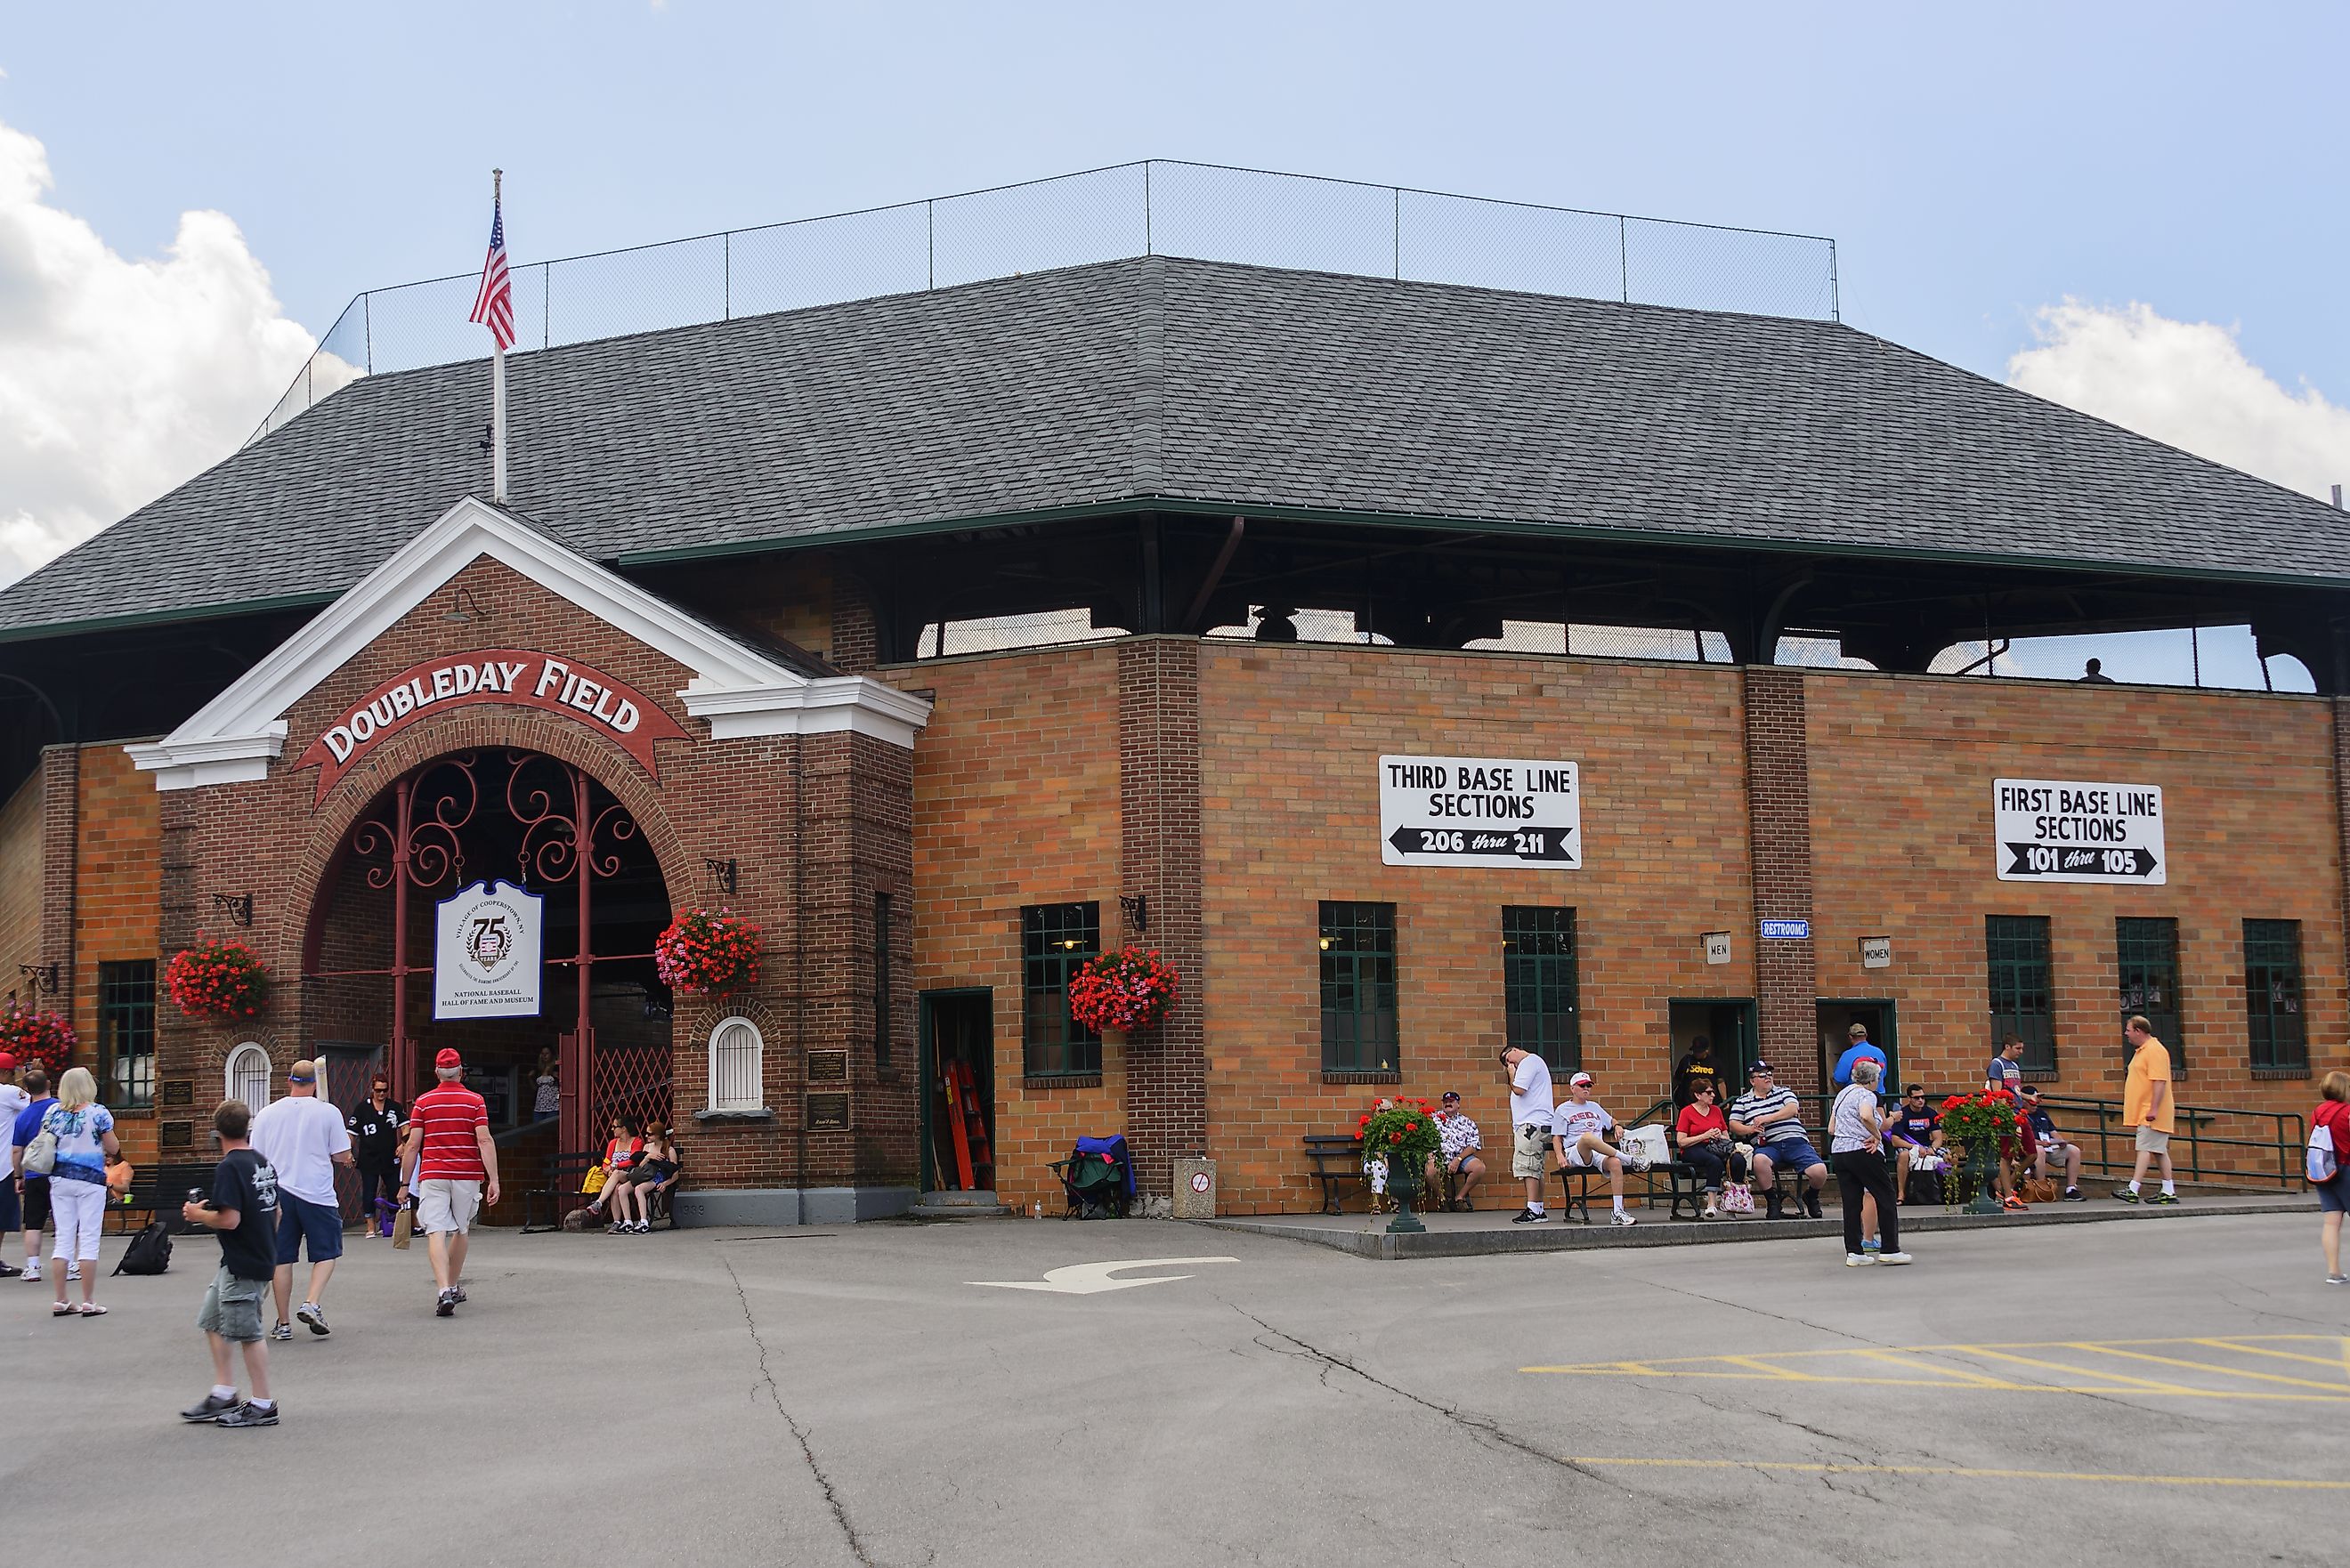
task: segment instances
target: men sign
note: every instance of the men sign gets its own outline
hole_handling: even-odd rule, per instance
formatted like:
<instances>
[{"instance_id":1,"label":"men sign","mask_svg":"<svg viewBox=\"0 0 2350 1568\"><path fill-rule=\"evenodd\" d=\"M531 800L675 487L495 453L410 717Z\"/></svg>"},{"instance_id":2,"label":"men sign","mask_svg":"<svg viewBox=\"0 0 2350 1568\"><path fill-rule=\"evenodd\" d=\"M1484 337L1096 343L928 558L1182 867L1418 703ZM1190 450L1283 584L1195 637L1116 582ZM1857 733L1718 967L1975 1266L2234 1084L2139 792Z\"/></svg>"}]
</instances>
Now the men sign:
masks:
<instances>
[{"instance_id":1,"label":"men sign","mask_svg":"<svg viewBox=\"0 0 2350 1568\"><path fill-rule=\"evenodd\" d=\"M1383 755L1378 760L1382 862L1389 865L1580 869L1580 795L1576 763L1560 760Z\"/></svg>"},{"instance_id":2,"label":"men sign","mask_svg":"<svg viewBox=\"0 0 2350 1568\"><path fill-rule=\"evenodd\" d=\"M2082 781L1999 779L1994 783L1997 877L2002 880L2154 885L2167 883L2161 791L2159 786Z\"/></svg>"},{"instance_id":3,"label":"men sign","mask_svg":"<svg viewBox=\"0 0 2350 1568\"><path fill-rule=\"evenodd\" d=\"M541 1012L542 898L504 881L473 884L437 906L434 1019L536 1016Z\"/></svg>"}]
</instances>

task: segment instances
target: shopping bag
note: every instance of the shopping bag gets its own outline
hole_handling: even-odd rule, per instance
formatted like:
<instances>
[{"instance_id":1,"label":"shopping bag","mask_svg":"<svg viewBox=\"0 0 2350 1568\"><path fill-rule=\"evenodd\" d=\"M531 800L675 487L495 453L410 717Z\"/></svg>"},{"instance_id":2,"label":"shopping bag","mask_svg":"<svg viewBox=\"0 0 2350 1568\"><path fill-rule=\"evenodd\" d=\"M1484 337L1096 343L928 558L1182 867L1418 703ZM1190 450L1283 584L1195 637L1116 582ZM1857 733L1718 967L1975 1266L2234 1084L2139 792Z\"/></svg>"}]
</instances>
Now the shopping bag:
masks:
<instances>
[{"instance_id":1,"label":"shopping bag","mask_svg":"<svg viewBox=\"0 0 2350 1568\"><path fill-rule=\"evenodd\" d=\"M608 1171L604 1166L599 1165L590 1168L587 1174L580 1189L583 1194L592 1196L599 1194L607 1182Z\"/></svg>"},{"instance_id":2,"label":"shopping bag","mask_svg":"<svg viewBox=\"0 0 2350 1568\"><path fill-rule=\"evenodd\" d=\"M1630 1129L1625 1134L1621 1146L1622 1153L1641 1157L1648 1166L1661 1167L1670 1163L1671 1156L1665 1127L1659 1124L1650 1124Z\"/></svg>"},{"instance_id":3,"label":"shopping bag","mask_svg":"<svg viewBox=\"0 0 2350 1568\"><path fill-rule=\"evenodd\" d=\"M394 1249L406 1250L411 1244L414 1215L411 1210L402 1207L395 1217L391 1234Z\"/></svg>"},{"instance_id":4,"label":"shopping bag","mask_svg":"<svg viewBox=\"0 0 2350 1568\"><path fill-rule=\"evenodd\" d=\"M1721 1190L1719 1207L1722 1212L1752 1214L1753 1209L1753 1199L1751 1187L1747 1183L1731 1181L1725 1183Z\"/></svg>"}]
</instances>

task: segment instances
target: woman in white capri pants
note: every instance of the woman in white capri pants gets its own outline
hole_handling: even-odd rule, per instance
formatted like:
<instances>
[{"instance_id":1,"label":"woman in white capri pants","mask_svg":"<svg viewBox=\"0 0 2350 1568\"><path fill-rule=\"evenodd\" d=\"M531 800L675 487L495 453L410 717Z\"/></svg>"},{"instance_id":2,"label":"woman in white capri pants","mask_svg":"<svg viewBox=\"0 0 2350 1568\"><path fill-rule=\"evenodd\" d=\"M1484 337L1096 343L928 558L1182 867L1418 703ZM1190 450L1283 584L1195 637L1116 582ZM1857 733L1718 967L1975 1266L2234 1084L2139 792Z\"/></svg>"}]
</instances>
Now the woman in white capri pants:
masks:
<instances>
[{"instance_id":1,"label":"woman in white capri pants","mask_svg":"<svg viewBox=\"0 0 2350 1568\"><path fill-rule=\"evenodd\" d=\"M96 1103L97 1083L88 1069L75 1066L63 1074L58 1085L58 1101L45 1115L40 1131L56 1138L56 1158L48 1181L56 1243L49 1268L54 1289L53 1316L101 1315L107 1311L93 1300L107 1197L106 1162L120 1154L110 1111ZM80 1265L81 1302L78 1309L68 1304L67 1268L77 1261Z\"/></svg>"}]
</instances>

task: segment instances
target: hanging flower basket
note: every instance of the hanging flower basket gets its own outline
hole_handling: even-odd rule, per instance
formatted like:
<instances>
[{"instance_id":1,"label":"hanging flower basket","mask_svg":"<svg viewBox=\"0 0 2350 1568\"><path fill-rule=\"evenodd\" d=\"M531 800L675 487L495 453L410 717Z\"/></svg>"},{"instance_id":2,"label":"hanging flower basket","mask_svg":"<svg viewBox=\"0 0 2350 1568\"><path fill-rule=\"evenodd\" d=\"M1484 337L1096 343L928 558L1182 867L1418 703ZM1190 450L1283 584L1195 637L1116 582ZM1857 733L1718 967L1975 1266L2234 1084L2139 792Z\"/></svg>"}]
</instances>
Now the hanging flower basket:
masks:
<instances>
[{"instance_id":1,"label":"hanging flower basket","mask_svg":"<svg viewBox=\"0 0 2350 1568\"><path fill-rule=\"evenodd\" d=\"M758 983L764 941L761 929L724 909L712 912L696 909L676 918L656 940L654 949L657 974L663 982L681 993L723 995Z\"/></svg>"},{"instance_id":2,"label":"hanging flower basket","mask_svg":"<svg viewBox=\"0 0 2350 1568\"><path fill-rule=\"evenodd\" d=\"M0 1052L14 1057L20 1068L40 1067L53 1078L70 1058L77 1043L76 1033L65 1018L57 1012L41 1011L13 1001L0 1012Z\"/></svg>"},{"instance_id":3,"label":"hanging flower basket","mask_svg":"<svg viewBox=\"0 0 2350 1568\"><path fill-rule=\"evenodd\" d=\"M1158 950L1129 947L1112 953L1099 954L1084 961L1069 982L1068 994L1072 1016L1088 1030L1127 1032L1154 1026L1163 1020L1180 991L1177 973Z\"/></svg>"},{"instance_id":4,"label":"hanging flower basket","mask_svg":"<svg viewBox=\"0 0 2350 1568\"><path fill-rule=\"evenodd\" d=\"M249 1018L257 1015L267 1002L270 978L261 957L242 940L215 939L199 931L196 945L176 953L166 968L164 980L172 999L184 1015L191 1017Z\"/></svg>"}]
</instances>

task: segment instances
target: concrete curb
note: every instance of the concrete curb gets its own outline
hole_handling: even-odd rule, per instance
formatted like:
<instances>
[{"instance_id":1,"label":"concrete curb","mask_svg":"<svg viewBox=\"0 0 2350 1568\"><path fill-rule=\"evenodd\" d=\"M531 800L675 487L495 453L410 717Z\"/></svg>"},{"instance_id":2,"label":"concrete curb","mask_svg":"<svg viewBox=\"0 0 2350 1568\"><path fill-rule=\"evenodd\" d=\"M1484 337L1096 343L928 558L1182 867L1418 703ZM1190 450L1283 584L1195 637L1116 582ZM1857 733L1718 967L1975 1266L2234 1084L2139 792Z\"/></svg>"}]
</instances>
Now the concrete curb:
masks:
<instances>
[{"instance_id":1,"label":"concrete curb","mask_svg":"<svg viewBox=\"0 0 2350 1568\"><path fill-rule=\"evenodd\" d=\"M1543 1226L1493 1230L1436 1230L1412 1234L1390 1234L1382 1228L1355 1229L1263 1219L1232 1219L1189 1221L1193 1224L1298 1241L1380 1261L1565 1251L1592 1249L1679 1246L1840 1237L1841 1218L1794 1220L1649 1221L1629 1228L1610 1228L1603 1218L1590 1226L1555 1220ZM1984 1229L2018 1229L2091 1223L2227 1218L2244 1215L2316 1214L2314 1199L2280 1199L2213 1209L2190 1206L2133 1208L2090 1203L1989 1216L1926 1210L1902 1215L1901 1230L1921 1233Z\"/></svg>"}]
</instances>

